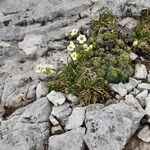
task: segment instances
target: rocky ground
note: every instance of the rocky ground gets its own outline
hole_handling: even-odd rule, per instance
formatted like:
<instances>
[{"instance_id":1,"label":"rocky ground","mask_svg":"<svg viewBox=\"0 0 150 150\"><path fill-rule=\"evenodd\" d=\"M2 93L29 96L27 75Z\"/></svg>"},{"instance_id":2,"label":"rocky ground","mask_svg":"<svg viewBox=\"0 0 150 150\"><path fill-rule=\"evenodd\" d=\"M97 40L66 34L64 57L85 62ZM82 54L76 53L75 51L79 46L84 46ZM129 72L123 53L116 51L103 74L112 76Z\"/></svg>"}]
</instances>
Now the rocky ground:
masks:
<instances>
[{"instance_id":1,"label":"rocky ground","mask_svg":"<svg viewBox=\"0 0 150 150\"><path fill-rule=\"evenodd\" d=\"M41 62L53 64L58 70L66 60L66 47L67 43L63 38L66 32L74 28L82 27L87 28L91 19L97 19L98 13L108 8L112 10L114 14L120 16L120 25L126 28L133 28L137 22L136 18L143 9L150 8L150 1L148 0L69 0L0 0L0 150L89 150L142 150L150 150L150 132L149 128L150 118L150 82L150 75L147 68L142 64L136 64L135 73L134 77L130 78L128 83L111 84L112 89L116 92L117 104L111 104L106 107L102 104L93 104L86 107L77 107L73 105L78 99L71 94L67 95L54 91L50 92L44 82L39 81L35 69L36 65ZM132 54L132 59L136 59L136 55Z\"/></svg>"}]
</instances>

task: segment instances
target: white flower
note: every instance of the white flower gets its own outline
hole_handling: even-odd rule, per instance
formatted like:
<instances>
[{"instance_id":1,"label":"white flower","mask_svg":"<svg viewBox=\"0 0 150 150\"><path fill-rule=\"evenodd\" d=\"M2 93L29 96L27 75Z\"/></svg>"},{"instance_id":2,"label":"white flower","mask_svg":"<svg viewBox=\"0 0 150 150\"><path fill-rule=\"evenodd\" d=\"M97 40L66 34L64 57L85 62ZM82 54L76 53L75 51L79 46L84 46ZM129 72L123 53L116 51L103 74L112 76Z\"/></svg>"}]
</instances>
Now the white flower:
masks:
<instances>
[{"instance_id":1,"label":"white flower","mask_svg":"<svg viewBox=\"0 0 150 150\"><path fill-rule=\"evenodd\" d=\"M87 44L83 44L83 48L87 48L89 46Z\"/></svg>"},{"instance_id":2,"label":"white flower","mask_svg":"<svg viewBox=\"0 0 150 150\"><path fill-rule=\"evenodd\" d=\"M138 42L136 39L133 43L134 48L136 45L137 47Z\"/></svg>"},{"instance_id":3,"label":"white flower","mask_svg":"<svg viewBox=\"0 0 150 150\"><path fill-rule=\"evenodd\" d=\"M42 68L42 72L46 74L50 74L54 73L54 67L51 65L44 65L43 70Z\"/></svg>"},{"instance_id":4,"label":"white flower","mask_svg":"<svg viewBox=\"0 0 150 150\"><path fill-rule=\"evenodd\" d=\"M89 47L87 44L83 44L83 47L85 51L88 51L93 49L93 45L89 45Z\"/></svg>"},{"instance_id":5,"label":"white flower","mask_svg":"<svg viewBox=\"0 0 150 150\"><path fill-rule=\"evenodd\" d=\"M67 50L72 51L75 49L75 45L74 42L70 41L70 43L67 47Z\"/></svg>"},{"instance_id":6,"label":"white flower","mask_svg":"<svg viewBox=\"0 0 150 150\"><path fill-rule=\"evenodd\" d=\"M73 29L70 34L73 38L75 35L77 35L77 34L79 30L77 29Z\"/></svg>"},{"instance_id":7,"label":"white flower","mask_svg":"<svg viewBox=\"0 0 150 150\"><path fill-rule=\"evenodd\" d=\"M73 61L77 60L77 53L75 52L71 53L70 55L72 59L73 60L75 60Z\"/></svg>"},{"instance_id":8,"label":"white flower","mask_svg":"<svg viewBox=\"0 0 150 150\"><path fill-rule=\"evenodd\" d=\"M80 44L84 44L82 43L86 42L87 39L85 35L80 34L77 38L77 40Z\"/></svg>"},{"instance_id":9,"label":"white flower","mask_svg":"<svg viewBox=\"0 0 150 150\"><path fill-rule=\"evenodd\" d=\"M42 64L39 64L38 66L37 64L36 71L38 73L42 72L43 68L44 68Z\"/></svg>"}]
</instances>

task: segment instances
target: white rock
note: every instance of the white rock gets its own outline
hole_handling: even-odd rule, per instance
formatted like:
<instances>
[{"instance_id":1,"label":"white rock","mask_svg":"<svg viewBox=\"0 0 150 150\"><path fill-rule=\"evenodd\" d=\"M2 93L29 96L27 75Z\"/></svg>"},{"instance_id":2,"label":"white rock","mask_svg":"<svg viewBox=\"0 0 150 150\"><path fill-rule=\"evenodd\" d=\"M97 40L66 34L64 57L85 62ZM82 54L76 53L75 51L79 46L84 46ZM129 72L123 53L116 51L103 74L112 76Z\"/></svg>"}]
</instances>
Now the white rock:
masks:
<instances>
[{"instance_id":1,"label":"white rock","mask_svg":"<svg viewBox=\"0 0 150 150\"><path fill-rule=\"evenodd\" d=\"M145 112L150 118L150 93L146 99L146 103Z\"/></svg>"},{"instance_id":2,"label":"white rock","mask_svg":"<svg viewBox=\"0 0 150 150\"><path fill-rule=\"evenodd\" d=\"M134 88L132 92L129 94L132 94L134 96L138 95L140 91L136 88Z\"/></svg>"},{"instance_id":3,"label":"white rock","mask_svg":"<svg viewBox=\"0 0 150 150\"><path fill-rule=\"evenodd\" d=\"M27 34L24 38L24 40L23 41L18 43L19 48L23 49L27 56L28 55L29 55L35 52L40 44L42 43L42 35L41 34L37 35L39 34Z\"/></svg>"},{"instance_id":4,"label":"white rock","mask_svg":"<svg viewBox=\"0 0 150 150\"><path fill-rule=\"evenodd\" d=\"M4 18L4 15L1 11L0 13L0 20L3 16Z\"/></svg>"},{"instance_id":5,"label":"white rock","mask_svg":"<svg viewBox=\"0 0 150 150\"><path fill-rule=\"evenodd\" d=\"M138 135L137 133L138 138L145 142L150 142L150 129L148 125L146 125L140 130L142 131L139 131Z\"/></svg>"},{"instance_id":6,"label":"white rock","mask_svg":"<svg viewBox=\"0 0 150 150\"><path fill-rule=\"evenodd\" d=\"M129 83L133 85L135 88L140 82L141 84L141 80L137 80L134 78L130 77L129 79Z\"/></svg>"},{"instance_id":7,"label":"white rock","mask_svg":"<svg viewBox=\"0 0 150 150\"><path fill-rule=\"evenodd\" d=\"M49 140L49 146L48 150L84 150L85 147L83 139L83 135L85 134L85 128L80 128L82 127L75 129L59 135L55 135L50 137Z\"/></svg>"},{"instance_id":8,"label":"white rock","mask_svg":"<svg viewBox=\"0 0 150 150\"><path fill-rule=\"evenodd\" d=\"M89 150L120 150L124 149L125 146L129 139L135 132L138 128L140 123L140 121L143 117L145 115L144 110L135 108L135 107L128 105L124 103L119 103L117 104L113 104L106 107L102 109L97 109L90 111L87 108L86 113L85 125L87 130L86 135L84 136L84 140Z\"/></svg>"},{"instance_id":9,"label":"white rock","mask_svg":"<svg viewBox=\"0 0 150 150\"><path fill-rule=\"evenodd\" d=\"M123 18L120 22L119 20L119 25L123 26L121 27L125 27L129 29L130 29L134 28L137 24L137 20L133 19L135 18L128 17Z\"/></svg>"},{"instance_id":10,"label":"white rock","mask_svg":"<svg viewBox=\"0 0 150 150\"><path fill-rule=\"evenodd\" d=\"M118 83L120 84L115 84L111 85L111 88L116 92L122 97L124 97L127 93L127 91L124 84L122 83Z\"/></svg>"},{"instance_id":11,"label":"white rock","mask_svg":"<svg viewBox=\"0 0 150 150\"><path fill-rule=\"evenodd\" d=\"M59 123L57 119L52 115L49 117L49 119L52 124L52 125L57 126L55 125L59 125Z\"/></svg>"},{"instance_id":12,"label":"white rock","mask_svg":"<svg viewBox=\"0 0 150 150\"><path fill-rule=\"evenodd\" d=\"M140 103L142 107L146 107L145 106L146 97L148 96L148 90L144 90L144 91L140 93L135 97L139 100L139 104Z\"/></svg>"},{"instance_id":13,"label":"white rock","mask_svg":"<svg viewBox=\"0 0 150 150\"><path fill-rule=\"evenodd\" d=\"M40 82L37 87L36 91L36 95L37 99L42 98L40 97L45 97L49 92L48 86L45 86L47 85L43 82Z\"/></svg>"},{"instance_id":14,"label":"white rock","mask_svg":"<svg viewBox=\"0 0 150 150\"><path fill-rule=\"evenodd\" d=\"M138 89L143 90L150 90L150 83L140 83L142 84L138 84Z\"/></svg>"},{"instance_id":15,"label":"white rock","mask_svg":"<svg viewBox=\"0 0 150 150\"><path fill-rule=\"evenodd\" d=\"M132 52L130 54L130 58L132 61L138 58L138 55Z\"/></svg>"},{"instance_id":16,"label":"white rock","mask_svg":"<svg viewBox=\"0 0 150 150\"><path fill-rule=\"evenodd\" d=\"M133 95L129 94L130 95L126 95L125 98L125 103L131 106L138 107L138 108L142 108L137 99L134 98Z\"/></svg>"},{"instance_id":17,"label":"white rock","mask_svg":"<svg viewBox=\"0 0 150 150\"><path fill-rule=\"evenodd\" d=\"M77 100L77 97L71 94L68 94L67 97L68 100L73 103L77 102L78 98Z\"/></svg>"},{"instance_id":18,"label":"white rock","mask_svg":"<svg viewBox=\"0 0 150 150\"><path fill-rule=\"evenodd\" d=\"M77 107L75 108L74 108L72 113L69 117L67 122L66 125L65 129L68 130L77 128L81 126L82 126L82 125L84 121L85 116L85 112L86 108L84 107Z\"/></svg>"},{"instance_id":19,"label":"white rock","mask_svg":"<svg viewBox=\"0 0 150 150\"><path fill-rule=\"evenodd\" d=\"M10 47L10 44L3 41L0 41L0 47L5 48Z\"/></svg>"},{"instance_id":20,"label":"white rock","mask_svg":"<svg viewBox=\"0 0 150 150\"><path fill-rule=\"evenodd\" d=\"M61 125L65 125L68 119L68 118L70 115L72 111L72 110L69 103L64 103L63 105L59 106L53 106L52 110L51 115L55 116L59 121L61 124Z\"/></svg>"},{"instance_id":21,"label":"white rock","mask_svg":"<svg viewBox=\"0 0 150 150\"><path fill-rule=\"evenodd\" d=\"M125 87L129 93L130 92L133 90L134 86L130 83L126 83L125 86Z\"/></svg>"},{"instance_id":22,"label":"white rock","mask_svg":"<svg viewBox=\"0 0 150 150\"><path fill-rule=\"evenodd\" d=\"M56 106L61 105L65 102L66 98L63 93L54 91L51 91L47 96L47 97L49 100L50 101Z\"/></svg>"},{"instance_id":23,"label":"white rock","mask_svg":"<svg viewBox=\"0 0 150 150\"><path fill-rule=\"evenodd\" d=\"M138 79L146 79L147 75L147 70L145 65L141 64L136 64L135 69L135 73L134 77Z\"/></svg>"},{"instance_id":24,"label":"white rock","mask_svg":"<svg viewBox=\"0 0 150 150\"><path fill-rule=\"evenodd\" d=\"M56 134L60 134L63 133L63 130L61 126L59 125L55 126L54 125L51 129L51 131L52 135Z\"/></svg>"},{"instance_id":25,"label":"white rock","mask_svg":"<svg viewBox=\"0 0 150 150\"><path fill-rule=\"evenodd\" d=\"M121 100L123 98L118 94L116 94L115 97L117 100Z\"/></svg>"}]
</instances>

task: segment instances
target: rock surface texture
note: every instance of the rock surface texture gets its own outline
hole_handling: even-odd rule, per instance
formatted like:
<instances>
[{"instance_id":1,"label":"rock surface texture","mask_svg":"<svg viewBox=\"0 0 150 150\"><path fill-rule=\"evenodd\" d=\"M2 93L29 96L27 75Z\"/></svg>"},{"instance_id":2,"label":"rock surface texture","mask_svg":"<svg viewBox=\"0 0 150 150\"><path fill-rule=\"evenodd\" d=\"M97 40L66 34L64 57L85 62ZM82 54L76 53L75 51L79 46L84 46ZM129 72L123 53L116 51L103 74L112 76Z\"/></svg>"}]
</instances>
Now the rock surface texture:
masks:
<instances>
[{"instance_id":1,"label":"rock surface texture","mask_svg":"<svg viewBox=\"0 0 150 150\"><path fill-rule=\"evenodd\" d=\"M119 25L129 29L133 28L137 22L136 18L143 9L150 8L150 0L59 0L0 0L0 150L88 150L104 150L122 150L125 146L138 127L140 121L146 112L146 121L150 121L150 104L149 100L150 84L142 80L150 80L150 74L144 65L137 64L134 78L129 78L129 83L123 84L111 85L112 89L119 94L117 96L120 102L117 104L110 105L105 108L103 104L94 104L84 108L75 107L74 104L79 99L70 93L67 95L54 91L50 91L43 81L39 81L38 76L35 72L35 67L39 64L52 64L58 70L62 65L67 62L67 53L66 48L67 42L64 38L66 32L70 31L71 29L80 27L87 31L91 18L98 19L98 14L108 8L112 10L115 15L122 16ZM144 142L149 142L150 136L149 132L143 135L149 128L144 128L138 135ZM135 150L136 142L133 139L133 143L128 143L127 147L130 150ZM140 149L137 148L136 150L148 150L148 144L140 144ZM138 57L133 54L130 57L134 60ZM46 78L45 76L40 76L41 79Z\"/></svg>"}]
</instances>

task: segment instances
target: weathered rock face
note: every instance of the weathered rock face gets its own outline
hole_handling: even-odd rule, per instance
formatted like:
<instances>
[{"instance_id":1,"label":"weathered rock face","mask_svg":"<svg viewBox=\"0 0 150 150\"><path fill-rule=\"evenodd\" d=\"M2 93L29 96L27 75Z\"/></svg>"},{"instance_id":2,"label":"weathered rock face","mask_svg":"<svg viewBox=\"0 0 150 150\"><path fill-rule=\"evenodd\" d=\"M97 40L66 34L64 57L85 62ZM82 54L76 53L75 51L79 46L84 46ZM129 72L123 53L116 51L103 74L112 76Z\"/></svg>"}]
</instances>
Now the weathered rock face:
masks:
<instances>
[{"instance_id":1,"label":"weathered rock face","mask_svg":"<svg viewBox=\"0 0 150 150\"><path fill-rule=\"evenodd\" d=\"M123 103L119 103L117 104L109 105L109 106L102 109L101 110L97 109L90 111L87 110L86 115L86 119L85 124L87 129L87 133L84 137L84 139L87 145L90 150L99 150L99 148L102 150L122 150L129 139L134 133L137 129L140 121L144 115L145 114L143 110L139 110L132 106L127 105Z\"/></svg>"},{"instance_id":2,"label":"weathered rock face","mask_svg":"<svg viewBox=\"0 0 150 150\"><path fill-rule=\"evenodd\" d=\"M24 106L29 103L35 100L36 100L36 89L38 82L39 81L31 81L33 80L29 77L17 76L18 77L7 78L5 81L4 90L2 96L2 104L7 107L10 108L17 108L23 106Z\"/></svg>"},{"instance_id":3,"label":"weathered rock face","mask_svg":"<svg viewBox=\"0 0 150 150\"><path fill-rule=\"evenodd\" d=\"M86 113L86 120L87 134L84 128L77 128L83 124L84 119L85 121L84 110L80 121L74 123L77 113L72 114L72 102L76 102L77 98L72 96L68 96L69 104L66 99L57 106L52 106L52 114L51 112L51 104L45 97L48 93L48 89L44 87L36 81L37 77L35 73L35 66L44 60L47 63L59 67L64 63L66 63L66 57L67 53L66 48L67 43L63 38L66 32L67 32L74 28L83 27L86 29L91 18L97 19L99 13L108 8L112 9L113 13L123 16L125 18L120 20L120 25L128 28L132 28L138 22L131 17L139 14L141 10L150 7L150 0L130 0L132 1L124 0L54 0L0 0L0 103L9 108L16 108L23 107L14 112L12 115L4 120L1 117L4 111L3 106L0 113L0 150L44 150L46 142L49 138L49 150L55 150L59 149L70 150L82 150L86 149L84 142L84 138L89 150L94 150L98 146L102 146L100 149L104 148L105 150L111 148L116 150L122 148L136 129L139 122L143 115L142 109L136 110L134 106L139 108L139 104L133 96L128 97L125 101L128 105L124 104L111 105L108 107L101 110L104 106L99 104L95 104L89 107ZM123 84L116 88L116 92L121 95L121 98L130 92L136 96L143 91L136 89L145 90L150 90L148 83L139 84L140 81L132 78L130 84L123 85ZM59 134L65 131L66 122L70 124L67 130L74 129L60 135L50 137L50 129L52 134ZM146 71L141 73L140 79L146 78ZM149 117L149 103L146 103L146 112ZM146 67L137 68L137 72L141 72ZM136 99L144 101L146 99L140 96ZM106 137L102 134L106 132ZM135 55L131 58L135 59ZM36 90L37 85L38 85L38 89ZM37 98L41 98L36 101ZM34 101L34 103L28 104Z\"/></svg>"},{"instance_id":4,"label":"weathered rock face","mask_svg":"<svg viewBox=\"0 0 150 150\"><path fill-rule=\"evenodd\" d=\"M50 133L50 125L48 119L51 112L51 106L47 98L43 98L39 99L35 102L31 104L26 107L19 109L6 120L1 122L1 127L0 129L2 133L2 139L0 140L1 150L7 149L12 150L17 149L17 150L21 149L28 150L34 149L39 150L44 150L44 145Z\"/></svg>"},{"instance_id":5,"label":"weathered rock face","mask_svg":"<svg viewBox=\"0 0 150 150\"><path fill-rule=\"evenodd\" d=\"M85 133L85 128L80 128L82 127L75 129L71 131L69 131L65 133L60 135L52 136L49 138L49 149L47 150L61 150L59 149L64 150L84 150L85 146L84 144L83 137Z\"/></svg>"}]
</instances>

